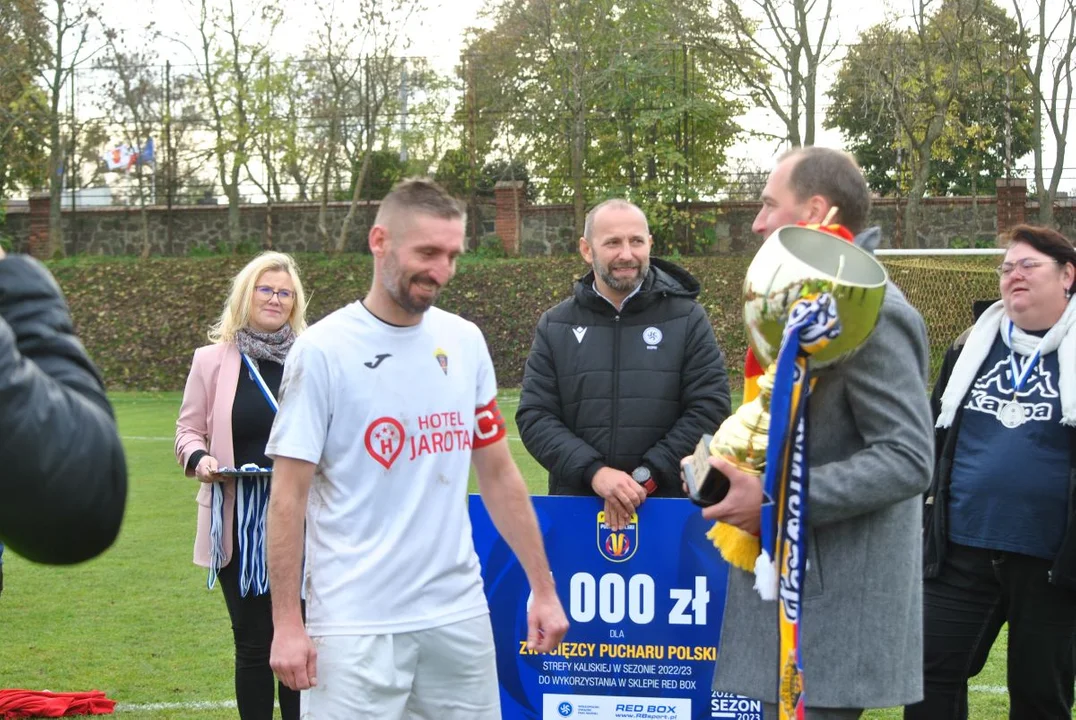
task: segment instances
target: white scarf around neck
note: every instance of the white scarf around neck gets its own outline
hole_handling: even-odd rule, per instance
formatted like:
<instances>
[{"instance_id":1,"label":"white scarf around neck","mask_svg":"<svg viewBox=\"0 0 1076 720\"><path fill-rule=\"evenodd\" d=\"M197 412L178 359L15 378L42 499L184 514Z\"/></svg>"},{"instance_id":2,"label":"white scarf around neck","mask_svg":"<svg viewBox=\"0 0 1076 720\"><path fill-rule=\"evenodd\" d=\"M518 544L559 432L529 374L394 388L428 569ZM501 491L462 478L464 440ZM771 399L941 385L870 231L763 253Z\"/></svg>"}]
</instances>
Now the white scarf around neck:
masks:
<instances>
[{"instance_id":1,"label":"white scarf around neck","mask_svg":"<svg viewBox=\"0 0 1076 720\"><path fill-rule=\"evenodd\" d=\"M998 301L984 311L974 326L955 364L941 399L941 408L936 427L947 428L951 426L958 408L969 390L999 333L1006 346L1020 355L1031 356L1042 342L1042 356L1057 350L1059 366L1059 389L1062 413L1061 425L1076 426L1076 329L1076 295L1069 302L1062 316L1042 338L1028 333L1013 325L1011 345L1008 332L1010 321L1004 310L1003 301Z\"/></svg>"}]
</instances>

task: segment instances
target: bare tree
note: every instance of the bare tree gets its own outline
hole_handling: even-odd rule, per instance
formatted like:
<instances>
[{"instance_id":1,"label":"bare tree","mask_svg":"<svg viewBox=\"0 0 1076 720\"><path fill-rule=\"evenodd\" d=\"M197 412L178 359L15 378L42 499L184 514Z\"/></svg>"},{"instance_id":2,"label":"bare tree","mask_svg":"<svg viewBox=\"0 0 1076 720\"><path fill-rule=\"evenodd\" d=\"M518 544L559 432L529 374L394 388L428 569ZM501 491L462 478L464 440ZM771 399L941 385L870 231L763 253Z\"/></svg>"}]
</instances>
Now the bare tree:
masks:
<instances>
[{"instance_id":1,"label":"bare tree","mask_svg":"<svg viewBox=\"0 0 1076 720\"><path fill-rule=\"evenodd\" d=\"M192 50L202 86L202 99L208 112L213 140L211 155L216 165L218 183L228 199L228 241L233 248L242 240L240 225L241 182L258 132L257 118L253 111L256 78L271 39L282 18L280 7L271 2L258 5L241 18L235 0L229 0L220 8L210 0L197 0L195 21L199 44Z\"/></svg>"},{"instance_id":2,"label":"bare tree","mask_svg":"<svg viewBox=\"0 0 1076 720\"><path fill-rule=\"evenodd\" d=\"M342 120L345 112L345 100L354 90L357 77L361 69L360 65L349 61L360 41L355 32L346 30L341 33L336 17L336 10L334 2L328 6L318 5L324 21L317 34L317 44L310 52L323 55L319 65L324 72L315 97L318 118L324 122L323 145L320 155L325 159L320 174L319 212L317 226L324 248L329 249L335 247L331 239L328 218L328 204L331 194L331 182L340 146Z\"/></svg>"},{"instance_id":3,"label":"bare tree","mask_svg":"<svg viewBox=\"0 0 1076 720\"><path fill-rule=\"evenodd\" d=\"M147 190L145 169L151 162L147 154L156 119L163 115L161 108L164 91L153 71L156 59L152 51L129 51L125 49L122 34L110 29L104 29L107 52L98 66L111 74L106 86L107 109L112 116L121 118L123 139L134 155L133 165L127 172L133 172L136 178L142 241L141 258L149 257L151 248L147 207L147 196L155 197L157 176L155 166L151 179L153 186ZM146 29L148 37L153 35L151 27Z\"/></svg>"},{"instance_id":4,"label":"bare tree","mask_svg":"<svg viewBox=\"0 0 1076 720\"><path fill-rule=\"evenodd\" d=\"M312 62L290 57L272 63L267 55L262 60L254 85L251 107L259 132L251 139L254 151L248 159L247 168L248 179L264 194L270 204L294 197L304 201L309 199L309 187L315 177L320 175L321 155L314 146L318 135L310 129L310 115L317 112L316 99L311 91ZM295 192L286 191L287 185L295 185Z\"/></svg>"},{"instance_id":5,"label":"bare tree","mask_svg":"<svg viewBox=\"0 0 1076 720\"><path fill-rule=\"evenodd\" d=\"M255 79L248 109L259 131L251 137L252 150L244 164L248 181L255 185L266 199L265 230L264 246L271 249L273 242L273 203L282 201L281 173L286 171L297 132L298 119L295 114L295 100L291 94L298 89L296 64L290 57L277 64L272 63L266 54L262 59ZM250 161L255 159L260 165L260 174Z\"/></svg>"},{"instance_id":6,"label":"bare tree","mask_svg":"<svg viewBox=\"0 0 1076 720\"><path fill-rule=\"evenodd\" d=\"M217 171L212 167L212 153L207 154L204 148L204 120L202 95L203 81L197 73L191 74L179 73L166 77L166 98L162 123L166 132L162 149L162 158L166 168L160 181L165 185L169 200L177 200L182 204L204 201L207 197L215 195Z\"/></svg>"},{"instance_id":7,"label":"bare tree","mask_svg":"<svg viewBox=\"0 0 1076 720\"><path fill-rule=\"evenodd\" d=\"M815 138L819 70L831 56L839 38L828 38L832 13L832 0L750 0L749 4L735 0L723 0L726 21L735 43L714 46L748 89L756 104L774 113L784 126L786 140L794 146L813 145ZM761 19L744 14L744 5L754 6Z\"/></svg>"},{"instance_id":8,"label":"bare tree","mask_svg":"<svg viewBox=\"0 0 1076 720\"><path fill-rule=\"evenodd\" d=\"M327 249L341 253L346 247L348 233L362 195L376 141L392 128L386 108L396 100L404 62L398 56L409 44L404 32L409 22L424 6L422 0L361 0L340 8L333 0L319 7L324 21L309 55L322 57L324 97L321 114L327 123L326 146L326 165L322 168L319 222L319 232ZM345 171L349 178L350 205L331 243L327 216L327 204L332 193L330 181L334 173L340 172L340 155L346 163Z\"/></svg>"},{"instance_id":9,"label":"bare tree","mask_svg":"<svg viewBox=\"0 0 1076 720\"><path fill-rule=\"evenodd\" d=\"M1034 112L1035 141L1033 150L1035 180L1039 203L1039 221L1048 227L1055 224L1053 208L1064 167L1073 97L1073 64L1076 53L1076 2L1072 0L1035 0L1035 15L1026 22L1020 0L1013 0L1013 8L1018 21L1021 44L1032 49L1021 64L1022 70L1030 82L1036 97ZM1042 143L1044 114L1056 143L1051 174L1048 183L1045 177L1043 141ZM1056 54L1048 58L1051 47L1056 50ZM1053 19L1047 19L1051 10L1055 13Z\"/></svg>"},{"instance_id":10,"label":"bare tree","mask_svg":"<svg viewBox=\"0 0 1076 720\"><path fill-rule=\"evenodd\" d=\"M295 194L300 201L307 201L312 199L316 182L321 175L321 166L326 162L319 146L322 142L321 131L313 115L317 112L317 98L313 86L314 63L302 61L289 82L290 91L277 101L282 103L283 121L280 126L279 146L281 173L296 189Z\"/></svg>"},{"instance_id":11,"label":"bare tree","mask_svg":"<svg viewBox=\"0 0 1076 720\"><path fill-rule=\"evenodd\" d=\"M70 78L77 68L92 58L94 52L86 52L90 21L98 16L95 8L86 0L53 0L51 11L44 16L50 38L50 44L46 51L41 77L46 89L49 151L47 170L50 200L49 211L49 237L46 253L50 256L64 253L62 222L63 163L65 154L62 132L61 101Z\"/></svg>"},{"instance_id":12,"label":"bare tree","mask_svg":"<svg viewBox=\"0 0 1076 720\"><path fill-rule=\"evenodd\" d=\"M430 175L431 168L442 156L448 147L460 145L461 124L453 121L451 114L453 106L462 93L462 87L454 77L442 75L427 64L412 58L407 68L411 110L412 116L421 120L400 129L401 139L408 151L407 164L408 171L420 175Z\"/></svg>"}]
</instances>

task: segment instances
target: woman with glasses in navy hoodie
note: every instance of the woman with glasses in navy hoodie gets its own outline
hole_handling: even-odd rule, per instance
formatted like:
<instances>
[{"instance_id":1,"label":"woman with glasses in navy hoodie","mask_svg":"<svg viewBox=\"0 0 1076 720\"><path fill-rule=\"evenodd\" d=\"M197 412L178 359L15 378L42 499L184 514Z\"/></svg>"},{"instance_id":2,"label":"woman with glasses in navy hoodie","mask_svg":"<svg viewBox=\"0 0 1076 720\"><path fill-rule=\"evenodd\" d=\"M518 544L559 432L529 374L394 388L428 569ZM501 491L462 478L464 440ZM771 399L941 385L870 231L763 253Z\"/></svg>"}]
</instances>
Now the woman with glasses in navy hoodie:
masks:
<instances>
[{"instance_id":1,"label":"woman with glasses in navy hoodie","mask_svg":"<svg viewBox=\"0 0 1076 720\"><path fill-rule=\"evenodd\" d=\"M967 684L982 668L1003 624L1008 623L1008 685L1011 719L1071 718L1074 681L1073 639L1076 634L1076 523L1073 518L1076 483L1076 299L1076 251L1069 240L1052 229L1023 225L1007 233L1008 247L999 271L1001 300L990 306L948 352L932 397L936 428L936 467L925 505L924 604L924 701L906 708L904 718L967 719Z\"/></svg>"}]
</instances>

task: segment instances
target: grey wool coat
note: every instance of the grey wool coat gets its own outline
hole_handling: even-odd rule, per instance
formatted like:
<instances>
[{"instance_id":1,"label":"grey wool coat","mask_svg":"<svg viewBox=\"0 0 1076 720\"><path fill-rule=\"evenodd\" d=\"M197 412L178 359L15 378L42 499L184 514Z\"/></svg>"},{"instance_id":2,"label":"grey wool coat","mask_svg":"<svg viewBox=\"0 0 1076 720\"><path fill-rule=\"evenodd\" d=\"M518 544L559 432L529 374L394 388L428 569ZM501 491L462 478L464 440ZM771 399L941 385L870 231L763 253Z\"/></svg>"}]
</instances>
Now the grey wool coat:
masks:
<instances>
[{"instance_id":1,"label":"grey wool coat","mask_svg":"<svg viewBox=\"0 0 1076 720\"><path fill-rule=\"evenodd\" d=\"M930 482L933 453L933 430L927 390L928 344L923 318L890 282L877 327L860 351L833 367L821 370L809 401L808 557L800 631L801 646L807 707L856 708L896 706L921 700L923 644L921 564L922 553L921 496ZM713 688L775 703L777 694L777 603L762 601L753 587L754 575L730 568L726 601Z\"/></svg>"}]
</instances>

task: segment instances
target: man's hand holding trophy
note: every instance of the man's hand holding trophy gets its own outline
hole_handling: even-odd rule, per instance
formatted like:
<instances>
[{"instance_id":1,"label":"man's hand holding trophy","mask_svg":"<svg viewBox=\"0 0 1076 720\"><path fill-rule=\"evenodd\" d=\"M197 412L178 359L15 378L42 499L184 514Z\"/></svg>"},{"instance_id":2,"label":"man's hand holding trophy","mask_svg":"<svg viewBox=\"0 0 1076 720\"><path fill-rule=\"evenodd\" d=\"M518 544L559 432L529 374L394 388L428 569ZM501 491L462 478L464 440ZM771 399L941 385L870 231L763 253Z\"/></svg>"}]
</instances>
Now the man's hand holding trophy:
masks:
<instances>
[{"instance_id":1,"label":"man's hand holding trophy","mask_svg":"<svg viewBox=\"0 0 1076 720\"><path fill-rule=\"evenodd\" d=\"M778 636L779 717L796 718L806 705L802 658L799 648L801 605L806 572L810 464L808 409L812 372L837 363L860 347L874 330L885 295L887 273L871 254L848 242L847 233L838 235L818 227L789 225L776 229L761 246L748 269L744 284L744 318L753 357L767 369L752 396L710 436L704 436L693 455L682 462L684 480L690 499L704 507L704 516L718 521L707 534L729 564L755 574L754 586L763 600L777 600Z\"/></svg>"},{"instance_id":2,"label":"man's hand holding trophy","mask_svg":"<svg viewBox=\"0 0 1076 720\"><path fill-rule=\"evenodd\" d=\"M744 284L744 319L749 338L749 362L759 362L766 370L757 381L757 388L745 389L744 403L711 435L703 435L693 455L682 462L685 489L692 501L704 508L721 504L729 493L753 495L759 501L745 514L736 498L729 497L726 511L707 535L730 564L753 573L759 553L760 505L773 500L763 496L763 481L771 435L771 405L778 356L794 303L824 293L830 297L841 329L824 347L815 348L809 357L812 371L834 364L856 350L872 332L885 295L886 271L871 255L850 242L851 236L843 227L828 225L829 218L820 226L785 226L772 233L760 248L747 271ZM752 483L745 483L738 470L751 477ZM784 407L789 399L781 398Z\"/></svg>"}]
</instances>

